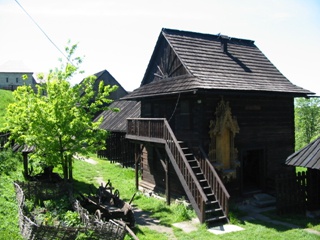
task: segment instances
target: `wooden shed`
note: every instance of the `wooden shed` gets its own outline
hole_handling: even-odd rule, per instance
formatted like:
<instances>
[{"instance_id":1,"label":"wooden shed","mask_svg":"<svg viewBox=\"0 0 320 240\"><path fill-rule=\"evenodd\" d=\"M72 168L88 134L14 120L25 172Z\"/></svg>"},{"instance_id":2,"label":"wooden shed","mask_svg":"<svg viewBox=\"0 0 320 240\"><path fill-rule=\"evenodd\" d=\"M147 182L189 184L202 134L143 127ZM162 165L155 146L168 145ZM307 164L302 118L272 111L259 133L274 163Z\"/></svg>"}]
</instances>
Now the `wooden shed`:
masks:
<instances>
[{"instance_id":1,"label":"wooden shed","mask_svg":"<svg viewBox=\"0 0 320 240\"><path fill-rule=\"evenodd\" d=\"M100 81L103 81L105 85L109 85L113 86L117 84L118 88L115 92L110 93L109 99L116 100L117 100L123 97L128 94L127 92L115 78L106 70L103 70L99 72L94 74L95 77L96 75L96 79L94 84L94 88L95 92L98 92L98 89Z\"/></svg>"},{"instance_id":2,"label":"wooden shed","mask_svg":"<svg viewBox=\"0 0 320 240\"><path fill-rule=\"evenodd\" d=\"M320 180L320 137L315 140L300 150L296 152L289 156L286 160L286 164L290 166L303 167L307 168L306 181L306 197L304 198L307 202L307 209L312 211L316 210L320 210L320 186L319 188Z\"/></svg>"},{"instance_id":3,"label":"wooden shed","mask_svg":"<svg viewBox=\"0 0 320 240\"><path fill-rule=\"evenodd\" d=\"M106 70L103 70L99 72L94 74L95 78L96 77L93 87L95 93L98 93L99 85L102 80L105 86L108 86L106 85L114 86L114 85L118 86L118 89L115 91L110 93L109 97L108 98L114 101L118 100L128 94L128 93L114 77ZM102 112L98 112L95 116L96 117ZM83 82L78 83L81 85L82 83ZM82 95L85 94L83 91Z\"/></svg>"},{"instance_id":4,"label":"wooden shed","mask_svg":"<svg viewBox=\"0 0 320 240\"><path fill-rule=\"evenodd\" d=\"M103 116L103 120L100 126L100 128L105 130L109 132L109 135L106 140L106 150L99 150L97 153L99 158L106 158L113 162L117 162L123 165L124 167L133 166L135 162L134 159L134 144L125 138L127 127L127 118L140 118L140 102L132 101L115 101L109 105L110 110L103 111L100 115L98 115L95 121ZM117 109L120 111L114 111L111 109Z\"/></svg>"},{"instance_id":5,"label":"wooden shed","mask_svg":"<svg viewBox=\"0 0 320 240\"><path fill-rule=\"evenodd\" d=\"M142 181L138 184L151 188L157 187L165 189L169 203L170 193L183 193L187 195L201 222L211 222L225 218L228 213L228 198L232 196L261 191L273 191L275 176L279 173L289 170L285 166L285 159L294 149L294 97L303 97L313 93L291 83L268 59L255 44L252 40L235 38L222 35L215 35L169 29L162 29L158 39L140 87L121 99L141 101L141 118L128 120L127 138L139 145L143 145L145 150L137 153L136 161L141 161Z\"/></svg>"}]
</instances>

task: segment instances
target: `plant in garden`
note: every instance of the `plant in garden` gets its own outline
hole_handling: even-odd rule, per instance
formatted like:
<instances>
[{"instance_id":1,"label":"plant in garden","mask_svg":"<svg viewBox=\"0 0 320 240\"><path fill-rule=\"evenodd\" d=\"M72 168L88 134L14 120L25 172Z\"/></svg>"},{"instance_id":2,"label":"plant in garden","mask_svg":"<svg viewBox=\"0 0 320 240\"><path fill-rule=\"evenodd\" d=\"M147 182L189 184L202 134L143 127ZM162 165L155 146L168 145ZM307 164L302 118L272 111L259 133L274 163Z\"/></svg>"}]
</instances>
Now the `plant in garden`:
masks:
<instances>
[{"instance_id":1,"label":"plant in garden","mask_svg":"<svg viewBox=\"0 0 320 240\"><path fill-rule=\"evenodd\" d=\"M72 180L72 158L76 153L83 154L96 150L98 145L102 149L104 146L107 132L99 128L102 119L93 123L93 118L98 111L108 109L107 105L113 101L108 98L109 94L117 89L117 86L104 85L101 80L98 91L94 91L95 76L86 77L80 84L71 87L70 80L75 75L82 72L79 67L83 60L79 57L73 57L73 56L78 45L73 45L65 49L69 60L65 63L61 62L61 67L50 71L47 81L41 85L37 85L37 91L33 90L30 86L25 85L20 87L13 93L15 101L8 106L6 114L7 123L4 130L11 132L10 139L22 145L24 144L36 147L32 157L40 159L47 166L61 166L63 171L64 180Z\"/></svg>"},{"instance_id":2,"label":"plant in garden","mask_svg":"<svg viewBox=\"0 0 320 240\"><path fill-rule=\"evenodd\" d=\"M16 171L18 165L21 160L21 156L16 154L13 154L12 151L8 150L6 151L0 151L0 175L5 174L7 175L11 173L9 172L13 172Z\"/></svg>"}]
</instances>

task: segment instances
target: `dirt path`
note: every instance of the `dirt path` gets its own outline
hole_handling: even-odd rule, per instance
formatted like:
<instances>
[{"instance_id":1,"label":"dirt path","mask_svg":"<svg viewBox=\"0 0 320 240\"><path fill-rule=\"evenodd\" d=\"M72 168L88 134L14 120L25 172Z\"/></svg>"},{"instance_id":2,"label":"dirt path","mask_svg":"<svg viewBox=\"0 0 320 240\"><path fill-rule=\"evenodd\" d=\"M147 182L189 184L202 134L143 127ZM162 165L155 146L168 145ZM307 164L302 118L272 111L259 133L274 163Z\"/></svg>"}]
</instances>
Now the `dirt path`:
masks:
<instances>
[{"instance_id":1,"label":"dirt path","mask_svg":"<svg viewBox=\"0 0 320 240\"><path fill-rule=\"evenodd\" d=\"M167 235L168 239L176 240L177 239L174 234L173 230L171 227L167 227L159 224L159 220L152 218L150 213L145 211L143 211L140 209L135 208L134 211L136 222L139 226L146 227L152 230L156 231L160 233L163 233Z\"/></svg>"}]
</instances>

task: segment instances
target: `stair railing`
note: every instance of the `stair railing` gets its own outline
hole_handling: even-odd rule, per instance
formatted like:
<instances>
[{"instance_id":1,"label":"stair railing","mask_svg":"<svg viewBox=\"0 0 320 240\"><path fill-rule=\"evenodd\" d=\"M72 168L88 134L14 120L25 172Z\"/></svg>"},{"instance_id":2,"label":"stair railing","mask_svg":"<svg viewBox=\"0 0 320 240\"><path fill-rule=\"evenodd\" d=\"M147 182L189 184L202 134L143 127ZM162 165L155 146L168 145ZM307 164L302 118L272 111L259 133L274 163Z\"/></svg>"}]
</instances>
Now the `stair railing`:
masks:
<instances>
[{"instance_id":1,"label":"stair railing","mask_svg":"<svg viewBox=\"0 0 320 240\"><path fill-rule=\"evenodd\" d=\"M182 183L184 182L189 187L185 189L190 201L194 207L198 216L202 224L205 222L205 204L208 200L208 199L195 175L182 150L180 145L177 140L169 124L165 118L164 121L164 138L166 142L166 147L168 155L172 154L170 159L174 159L176 162L172 161L173 166L181 172L181 176L179 173L178 176ZM182 175L183 179L180 179ZM196 204L197 208L195 208Z\"/></svg>"},{"instance_id":2,"label":"stair railing","mask_svg":"<svg viewBox=\"0 0 320 240\"><path fill-rule=\"evenodd\" d=\"M151 138L158 138L162 140L157 141L165 144L166 151L177 174L182 185L185 190L188 197L196 212L201 223L205 223L205 210L206 206L205 203L209 200L203 191L203 190L184 154L169 124L165 118L138 118L134 119L127 119L127 134L139 136L151 140Z\"/></svg>"},{"instance_id":3,"label":"stair railing","mask_svg":"<svg viewBox=\"0 0 320 240\"><path fill-rule=\"evenodd\" d=\"M229 209L229 200L230 196L228 192L218 174L210 162L202 146L199 147L200 153L200 157L199 155L198 160L204 175L212 189L213 193L215 194L216 198L220 205L226 217L227 215L228 217Z\"/></svg>"}]
</instances>

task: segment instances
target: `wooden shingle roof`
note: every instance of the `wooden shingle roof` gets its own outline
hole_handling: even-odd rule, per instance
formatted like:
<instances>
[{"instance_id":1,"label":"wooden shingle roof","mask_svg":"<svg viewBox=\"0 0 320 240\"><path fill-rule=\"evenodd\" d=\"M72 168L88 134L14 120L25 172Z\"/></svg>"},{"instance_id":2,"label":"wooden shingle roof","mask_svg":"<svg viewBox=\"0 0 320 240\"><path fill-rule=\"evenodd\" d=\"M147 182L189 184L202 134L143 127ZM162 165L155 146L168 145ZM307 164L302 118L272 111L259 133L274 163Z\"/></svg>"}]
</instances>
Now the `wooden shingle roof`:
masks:
<instances>
[{"instance_id":1,"label":"wooden shingle roof","mask_svg":"<svg viewBox=\"0 0 320 240\"><path fill-rule=\"evenodd\" d=\"M320 170L320 136L319 138L309 144L300 150L291 155L287 158L286 163L288 165L297 166Z\"/></svg>"},{"instance_id":2,"label":"wooden shingle roof","mask_svg":"<svg viewBox=\"0 0 320 240\"><path fill-rule=\"evenodd\" d=\"M102 112L95 120L95 121L101 117L103 117L103 120L100 126L101 129L104 129L108 131L117 132L125 132L128 130L126 129L127 123L127 118L139 118L140 116L140 102L132 101L115 101L108 107L113 108L117 108L121 110L119 112L115 112L111 110L107 110Z\"/></svg>"},{"instance_id":3,"label":"wooden shingle roof","mask_svg":"<svg viewBox=\"0 0 320 240\"><path fill-rule=\"evenodd\" d=\"M279 71L257 47L252 40L233 38L220 35L214 35L168 29L162 29L144 77L139 88L123 98L126 99L137 99L153 95L157 95L194 90L198 90L249 91L276 92L277 93L290 93L297 96L303 96L313 93L293 84ZM165 58L160 54L161 50L166 44L169 45L185 70L183 76L165 77L161 79L154 78L158 66L154 67L160 62L156 59Z\"/></svg>"},{"instance_id":4,"label":"wooden shingle roof","mask_svg":"<svg viewBox=\"0 0 320 240\"><path fill-rule=\"evenodd\" d=\"M107 98L114 100L114 101L119 99L128 94L128 93L114 77L106 70L103 70L99 72L94 74L96 78L94 84L94 91L97 92L98 92L99 85L100 81L103 81L105 86L109 85L112 86L117 85L118 87L119 88L115 91L110 93L109 97ZM82 81L78 84L82 84L83 81Z\"/></svg>"}]
</instances>

